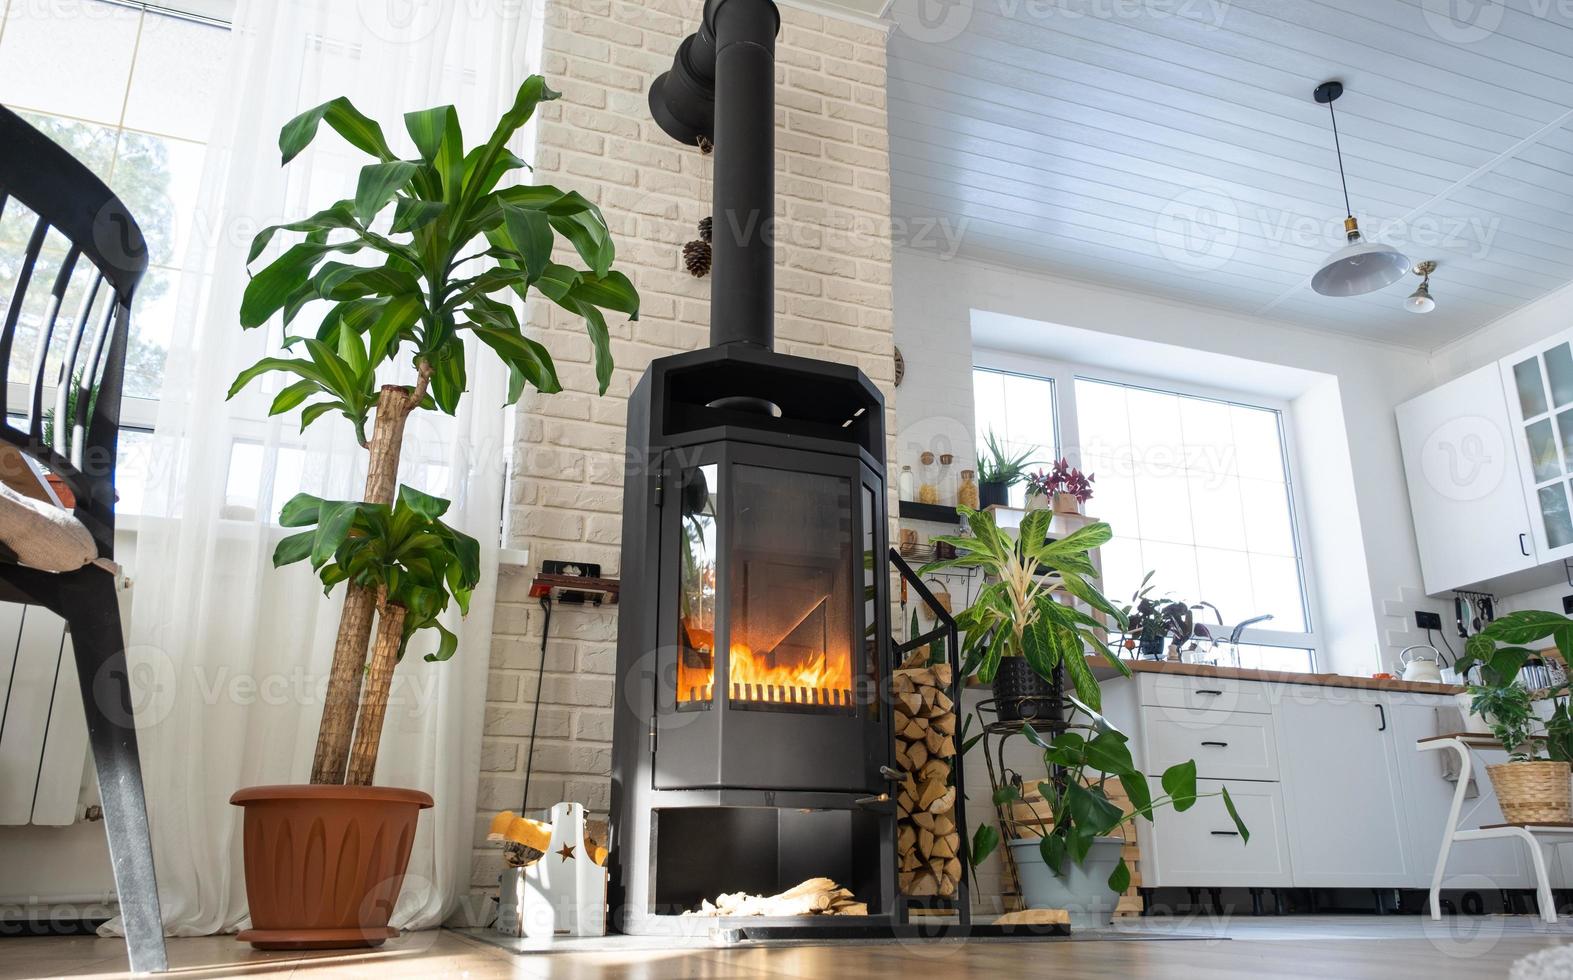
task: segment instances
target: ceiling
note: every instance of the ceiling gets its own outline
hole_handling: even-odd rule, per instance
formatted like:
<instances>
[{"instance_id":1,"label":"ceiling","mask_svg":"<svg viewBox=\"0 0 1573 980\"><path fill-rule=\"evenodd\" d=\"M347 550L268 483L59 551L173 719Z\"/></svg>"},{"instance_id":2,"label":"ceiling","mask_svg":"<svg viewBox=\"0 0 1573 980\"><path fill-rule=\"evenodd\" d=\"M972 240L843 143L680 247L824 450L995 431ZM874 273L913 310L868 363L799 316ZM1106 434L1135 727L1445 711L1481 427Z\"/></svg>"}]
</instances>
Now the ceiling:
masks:
<instances>
[{"instance_id":1,"label":"ceiling","mask_svg":"<svg viewBox=\"0 0 1573 980\"><path fill-rule=\"evenodd\" d=\"M1457 3L1435 0L895 0L888 72L893 207L899 245L942 253L955 235L956 254L1425 350L1435 349L1573 280L1573 21L1549 0ZM1434 313L1411 315L1401 302L1419 283L1414 277L1367 296L1332 300L1312 292L1309 277L1341 242L1344 210L1327 108L1312 101L1312 89L1328 78L1347 86L1336 107L1352 204L1367 238L1386 240L1415 260L1436 259ZM1475 23L1451 20L1452 10L1473 11Z\"/></svg>"}]
</instances>

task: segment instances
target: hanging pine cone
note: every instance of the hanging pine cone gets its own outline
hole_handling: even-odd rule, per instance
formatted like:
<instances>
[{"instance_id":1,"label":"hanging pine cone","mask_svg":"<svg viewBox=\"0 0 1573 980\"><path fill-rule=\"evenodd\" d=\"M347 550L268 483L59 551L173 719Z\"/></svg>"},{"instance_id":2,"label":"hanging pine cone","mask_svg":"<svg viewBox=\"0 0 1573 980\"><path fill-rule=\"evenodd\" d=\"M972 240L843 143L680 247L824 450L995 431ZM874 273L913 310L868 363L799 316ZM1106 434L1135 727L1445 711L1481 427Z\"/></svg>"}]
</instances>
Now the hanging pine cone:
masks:
<instances>
[{"instance_id":1,"label":"hanging pine cone","mask_svg":"<svg viewBox=\"0 0 1573 980\"><path fill-rule=\"evenodd\" d=\"M704 136L699 136L696 141L697 146L703 155L709 155L713 150L713 144L711 140Z\"/></svg>"},{"instance_id":2,"label":"hanging pine cone","mask_svg":"<svg viewBox=\"0 0 1573 980\"><path fill-rule=\"evenodd\" d=\"M683 260L688 272L695 278L704 277L710 271L712 255L711 246L707 241L695 240L685 244L683 248Z\"/></svg>"},{"instance_id":3,"label":"hanging pine cone","mask_svg":"<svg viewBox=\"0 0 1573 980\"><path fill-rule=\"evenodd\" d=\"M712 240L712 216L705 216L698 224L698 229L701 240L709 244Z\"/></svg>"}]
</instances>

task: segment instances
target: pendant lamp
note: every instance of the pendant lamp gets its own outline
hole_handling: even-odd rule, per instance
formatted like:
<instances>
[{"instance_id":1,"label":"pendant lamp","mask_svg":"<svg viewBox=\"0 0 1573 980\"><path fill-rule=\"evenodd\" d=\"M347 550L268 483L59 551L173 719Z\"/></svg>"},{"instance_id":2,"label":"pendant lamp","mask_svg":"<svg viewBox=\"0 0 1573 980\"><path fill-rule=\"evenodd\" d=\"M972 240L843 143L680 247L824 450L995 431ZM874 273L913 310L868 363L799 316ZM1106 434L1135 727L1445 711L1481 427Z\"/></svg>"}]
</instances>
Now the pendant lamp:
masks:
<instances>
[{"instance_id":1,"label":"pendant lamp","mask_svg":"<svg viewBox=\"0 0 1573 980\"><path fill-rule=\"evenodd\" d=\"M1314 94L1316 102L1328 105L1332 123L1346 208L1345 228L1347 244L1329 256L1312 278L1312 288L1319 294L1335 297L1355 296L1373 292L1399 281L1408 273L1411 263L1405 255L1388 245L1366 241L1362 236L1350 205L1334 111L1333 102L1343 94L1343 85L1337 81L1329 81L1317 86Z\"/></svg>"}]
</instances>

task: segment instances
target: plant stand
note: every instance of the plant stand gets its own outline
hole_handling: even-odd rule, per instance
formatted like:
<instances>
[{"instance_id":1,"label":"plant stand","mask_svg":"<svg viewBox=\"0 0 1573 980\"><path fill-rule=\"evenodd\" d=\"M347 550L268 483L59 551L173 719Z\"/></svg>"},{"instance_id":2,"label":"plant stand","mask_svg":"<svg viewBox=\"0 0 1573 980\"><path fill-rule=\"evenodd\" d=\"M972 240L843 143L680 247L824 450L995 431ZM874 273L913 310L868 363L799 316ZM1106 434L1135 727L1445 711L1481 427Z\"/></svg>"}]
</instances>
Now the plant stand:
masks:
<instances>
[{"instance_id":1,"label":"plant stand","mask_svg":"<svg viewBox=\"0 0 1573 980\"><path fill-rule=\"evenodd\" d=\"M1448 858L1454 843L1489 839L1512 838L1521 840L1527 849L1535 875L1537 900L1541 918L1549 924L1557 921L1556 905L1550 884L1544 845L1573 842L1573 823L1558 824L1506 823L1486 825L1474 830L1458 829L1469 783L1474 768L1473 749L1503 748L1502 743L1492 736L1467 733L1421 738L1416 744L1419 751L1454 751L1458 753L1460 765L1446 825L1429 892L1429 906L1431 919L1441 919L1440 892Z\"/></svg>"}]
</instances>

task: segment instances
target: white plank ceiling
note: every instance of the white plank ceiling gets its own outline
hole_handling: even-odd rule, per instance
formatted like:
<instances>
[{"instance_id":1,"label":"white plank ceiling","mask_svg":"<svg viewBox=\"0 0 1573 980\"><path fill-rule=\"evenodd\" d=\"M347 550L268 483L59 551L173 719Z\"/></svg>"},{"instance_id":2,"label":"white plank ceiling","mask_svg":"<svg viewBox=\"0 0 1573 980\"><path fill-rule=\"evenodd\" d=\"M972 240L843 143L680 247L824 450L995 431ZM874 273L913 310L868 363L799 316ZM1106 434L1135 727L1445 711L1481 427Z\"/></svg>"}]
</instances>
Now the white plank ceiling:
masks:
<instances>
[{"instance_id":1,"label":"white plank ceiling","mask_svg":"<svg viewBox=\"0 0 1573 980\"><path fill-rule=\"evenodd\" d=\"M935 249L944 237L917 233L937 221L961 237L957 254L1426 350L1433 349L1573 281L1573 20L1552 0L1458 3L1447 0L944 0L898 0L890 13L889 99L893 211L916 249ZM1342 241L1343 206L1327 108L1312 101L1312 89L1325 79L1340 79L1348 90L1336 106L1351 199L1365 235L1395 244L1413 261L1436 259L1434 313L1416 316L1402 308L1416 277L1363 297L1332 300L1310 290L1309 277ZM1451 10L1473 11L1475 23L1453 21Z\"/></svg>"}]
</instances>

